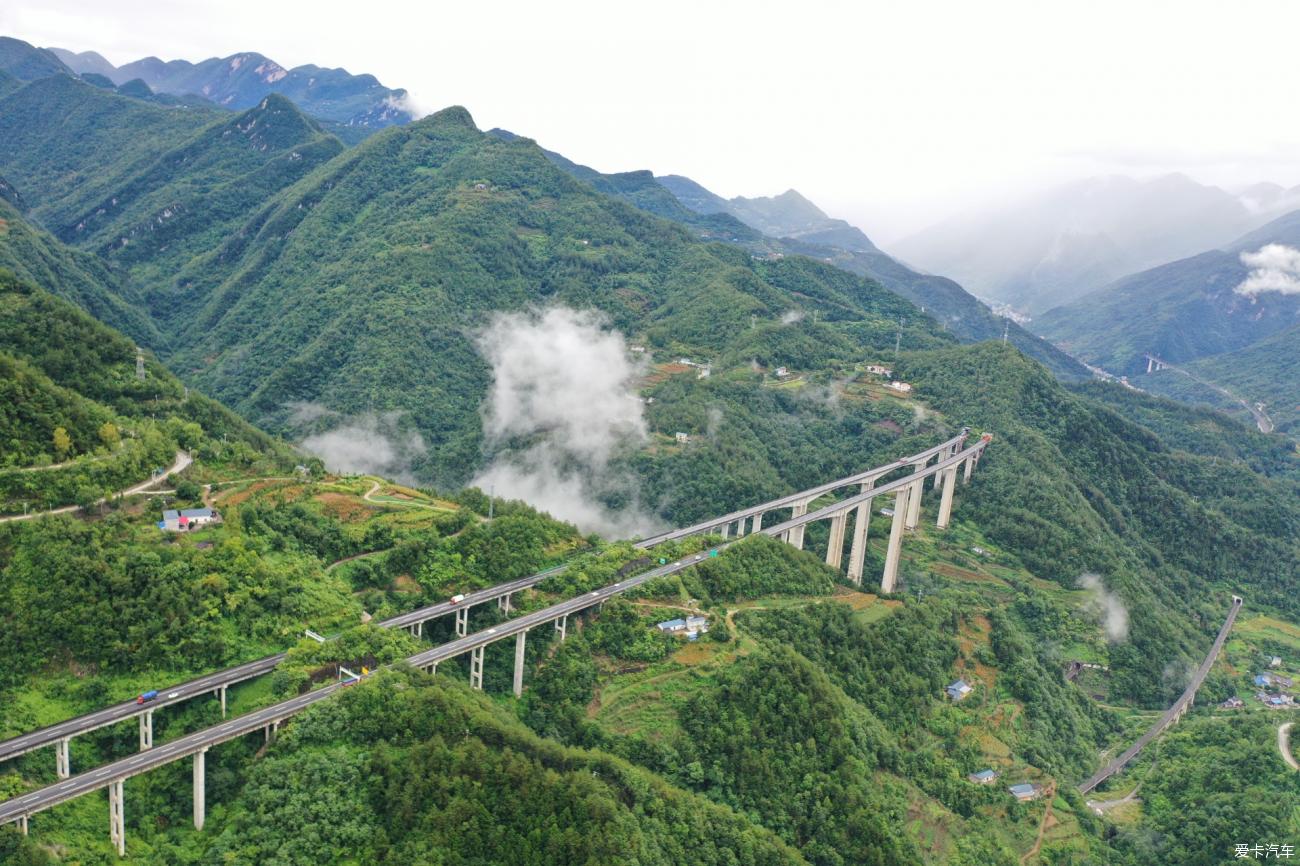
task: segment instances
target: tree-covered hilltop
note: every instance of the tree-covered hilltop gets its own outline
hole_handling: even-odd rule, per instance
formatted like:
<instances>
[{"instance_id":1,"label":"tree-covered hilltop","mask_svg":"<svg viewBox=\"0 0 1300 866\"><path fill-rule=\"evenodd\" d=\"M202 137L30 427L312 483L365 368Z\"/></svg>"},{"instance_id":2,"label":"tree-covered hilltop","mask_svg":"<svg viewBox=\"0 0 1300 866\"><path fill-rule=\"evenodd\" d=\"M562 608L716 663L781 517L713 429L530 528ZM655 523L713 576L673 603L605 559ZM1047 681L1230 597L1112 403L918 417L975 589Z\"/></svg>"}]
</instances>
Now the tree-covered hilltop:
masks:
<instances>
[{"instance_id":1,"label":"tree-covered hilltop","mask_svg":"<svg viewBox=\"0 0 1300 866\"><path fill-rule=\"evenodd\" d=\"M0 389L6 397L0 405L0 511L40 510L73 503L86 504L148 479L156 466L169 466L178 447L245 466L292 467L300 458L285 445L257 429L212 400L185 387L151 355L145 355L142 375L137 374L137 345L69 303L0 270Z\"/></svg>"},{"instance_id":2,"label":"tree-covered hilltop","mask_svg":"<svg viewBox=\"0 0 1300 866\"><path fill-rule=\"evenodd\" d=\"M0 101L0 140L6 143L0 162L31 204L29 215L65 242L96 253L122 277L124 299L138 309L137 287L164 284L169 275L230 237L265 200L343 150L343 145L285 98L273 94L240 114L205 108L167 107L112 93L64 75L37 80Z\"/></svg>"}]
</instances>

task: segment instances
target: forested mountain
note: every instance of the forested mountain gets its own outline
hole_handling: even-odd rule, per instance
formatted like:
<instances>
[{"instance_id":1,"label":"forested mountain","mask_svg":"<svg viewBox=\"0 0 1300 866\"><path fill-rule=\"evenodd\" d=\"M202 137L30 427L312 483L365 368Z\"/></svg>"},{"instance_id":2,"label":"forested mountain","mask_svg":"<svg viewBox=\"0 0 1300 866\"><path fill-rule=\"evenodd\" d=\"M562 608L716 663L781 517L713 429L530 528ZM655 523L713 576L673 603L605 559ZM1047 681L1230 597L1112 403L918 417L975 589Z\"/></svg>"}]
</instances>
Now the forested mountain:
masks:
<instances>
[{"instance_id":1,"label":"forested mountain","mask_svg":"<svg viewBox=\"0 0 1300 866\"><path fill-rule=\"evenodd\" d=\"M1072 301L1123 276L1223 244L1300 204L1300 192L1262 183L1236 194L1174 174L1147 180L1116 176L1083 179L995 210L954 219L899 241L895 251L908 261L934 272L949 274L979 296L1007 304L1035 316Z\"/></svg>"},{"instance_id":2,"label":"forested mountain","mask_svg":"<svg viewBox=\"0 0 1300 866\"><path fill-rule=\"evenodd\" d=\"M197 95L223 107L238 110L249 109L275 93L293 101L304 113L345 126L372 130L414 119L406 104L406 90L385 88L372 74L354 75L341 68L324 68L310 64L287 69L257 52L245 52L222 58L210 58L195 64L185 60L164 61L151 56L116 67L94 51L78 53L53 47L47 51L76 73L101 74L119 85L139 79L155 91L180 96Z\"/></svg>"},{"instance_id":3,"label":"forested mountain","mask_svg":"<svg viewBox=\"0 0 1300 866\"><path fill-rule=\"evenodd\" d=\"M23 200L16 188L0 179L0 267L32 284L51 287L52 291L145 345L161 345L162 337L145 310L143 299L121 285L108 266L97 256L70 248L29 222L15 206Z\"/></svg>"},{"instance_id":4,"label":"forested mountain","mask_svg":"<svg viewBox=\"0 0 1300 866\"><path fill-rule=\"evenodd\" d=\"M288 449L211 400L187 389L151 356L145 358L143 373L136 375L137 351L135 344L72 305L0 269L0 388L6 393L0 412L0 511L22 511L21 501L35 510L96 499L149 478L154 467L170 464L176 448L198 448L213 437L229 439L229 448L248 464L263 457L283 464L294 459ZM28 470L57 463L67 466L39 471ZM43 275L58 280L66 275L53 271Z\"/></svg>"},{"instance_id":5,"label":"forested mountain","mask_svg":"<svg viewBox=\"0 0 1300 866\"><path fill-rule=\"evenodd\" d=\"M31 81L58 74L72 74L71 70L52 52L45 49L40 49L20 40L5 36L0 36L0 72L20 81Z\"/></svg>"},{"instance_id":6,"label":"forested mountain","mask_svg":"<svg viewBox=\"0 0 1300 866\"><path fill-rule=\"evenodd\" d=\"M1298 211L1279 218L1223 247L1128 276L1071 304L1048 312L1033 323L1036 330L1081 358L1118 374L1135 374L1146 370L1145 352L1177 364L1242 349L1294 326L1300 316L1300 293L1296 287L1294 255L1300 240L1300 215Z\"/></svg>"},{"instance_id":7,"label":"forested mountain","mask_svg":"<svg viewBox=\"0 0 1300 866\"><path fill-rule=\"evenodd\" d=\"M830 218L793 189L775 198L723 199L688 178L673 175L657 177L646 171L606 175L550 151L544 151L551 161L575 177L593 184L596 188L650 212L689 226L701 237L736 244L761 257L791 254L814 258L875 281L918 306L965 342L1001 338L1005 332L1015 346L1065 378L1087 378L1088 370L1061 351L1010 321L1001 319L950 279L916 272L878 249L861 231L842 220ZM490 133L513 141L517 136L502 129Z\"/></svg>"}]
</instances>

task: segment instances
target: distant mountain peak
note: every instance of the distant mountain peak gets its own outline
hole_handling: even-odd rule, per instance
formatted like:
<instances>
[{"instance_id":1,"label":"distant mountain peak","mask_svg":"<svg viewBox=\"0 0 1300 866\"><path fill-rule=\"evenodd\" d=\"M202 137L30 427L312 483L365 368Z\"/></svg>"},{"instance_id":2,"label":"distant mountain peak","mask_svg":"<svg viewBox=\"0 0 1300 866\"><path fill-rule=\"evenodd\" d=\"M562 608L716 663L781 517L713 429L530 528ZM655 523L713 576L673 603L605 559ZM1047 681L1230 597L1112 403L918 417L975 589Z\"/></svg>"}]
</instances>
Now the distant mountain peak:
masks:
<instances>
[{"instance_id":1,"label":"distant mountain peak","mask_svg":"<svg viewBox=\"0 0 1300 866\"><path fill-rule=\"evenodd\" d=\"M119 86L138 77L155 92L184 97L193 94L235 111L251 108L273 93L289 98L309 115L351 128L376 129L416 119L406 105L407 91L384 87L372 74L353 75L342 68L330 68L308 64L289 69L259 52L247 51L195 63L185 60L165 61L153 55L116 67L94 52L77 53L63 49L51 49L44 54L70 72L103 75ZM0 69L5 68L3 48L0 44ZM15 51L31 62L30 52Z\"/></svg>"}]
</instances>

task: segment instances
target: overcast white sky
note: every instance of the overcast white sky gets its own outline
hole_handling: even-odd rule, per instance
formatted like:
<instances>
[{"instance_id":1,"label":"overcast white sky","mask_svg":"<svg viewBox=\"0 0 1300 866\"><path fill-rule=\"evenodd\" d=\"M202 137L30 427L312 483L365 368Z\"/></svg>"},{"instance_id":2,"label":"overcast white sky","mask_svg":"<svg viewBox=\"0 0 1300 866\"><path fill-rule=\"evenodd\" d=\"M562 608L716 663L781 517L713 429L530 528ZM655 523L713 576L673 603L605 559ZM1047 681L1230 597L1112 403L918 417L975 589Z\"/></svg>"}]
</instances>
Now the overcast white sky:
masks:
<instances>
[{"instance_id":1,"label":"overcast white sky","mask_svg":"<svg viewBox=\"0 0 1300 866\"><path fill-rule=\"evenodd\" d=\"M466 105L481 128L506 127L604 172L642 168L686 174L724 196L776 194L791 187L885 241L983 201L1000 199L1057 180L1113 171L1142 177L1179 169L1202 181L1231 186L1261 180L1300 184L1300 114L1297 110L1296 34L1300 32L1300 3L1282 2L984 0L980 2L706 2L537 2L267 2L263 0L2 0L0 32L41 45L98 51L118 64L147 55L195 60L255 49L287 67L309 62L375 74L386 86L408 88L421 109Z\"/></svg>"}]
</instances>

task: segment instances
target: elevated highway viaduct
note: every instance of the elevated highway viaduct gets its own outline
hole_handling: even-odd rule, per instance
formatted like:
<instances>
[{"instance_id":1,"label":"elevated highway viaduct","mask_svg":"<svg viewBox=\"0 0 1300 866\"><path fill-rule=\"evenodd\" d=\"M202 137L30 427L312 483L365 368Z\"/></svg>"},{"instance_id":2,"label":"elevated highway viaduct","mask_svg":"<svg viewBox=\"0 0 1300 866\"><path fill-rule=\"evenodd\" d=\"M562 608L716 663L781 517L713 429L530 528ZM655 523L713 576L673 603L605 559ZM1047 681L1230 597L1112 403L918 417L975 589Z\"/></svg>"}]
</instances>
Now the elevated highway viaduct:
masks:
<instances>
[{"instance_id":1,"label":"elevated highway viaduct","mask_svg":"<svg viewBox=\"0 0 1300 866\"><path fill-rule=\"evenodd\" d=\"M968 479L991 440L987 435L966 448L963 434L918 455L714 520L638 543L646 548L668 540L721 531L733 522L750 521L755 531L802 547L804 527L821 519L831 522L831 541L826 561L837 568L841 565L847 521L853 514L863 530L860 541L855 530L852 557L859 561L858 583L866 538L864 517L877 497L893 497L894 506L881 591L892 591L896 580L901 543L905 531L918 525L921 498L928 482L942 491L936 524L942 529L949 523L958 473ZM193 807L195 828L202 829L205 818L205 753L214 746L261 729L269 741L282 722L346 686L338 682L154 747L152 740L136 754L73 776L63 757L59 760L60 781L0 804L0 824L17 823L25 834L32 815L104 787L109 793L110 837L120 855L125 853L124 782L128 778L181 759L193 757ZM470 686L481 690L486 646L515 638L514 695L522 694L526 640L530 630L546 626L564 640L569 618L646 583L700 564L709 554L697 553L625 578L609 585L467 635L467 607L495 599L509 612L509 594L534 585L560 568L468 594L457 604L446 602L386 620L382 625L406 627L417 633L421 623L456 610L458 638L410 656L405 662L432 674L443 661L470 655ZM859 492L811 511L807 508L826 493L857 484ZM788 519L763 528L761 522L765 513L789 507L792 512ZM191 696L217 690L212 679L200 678ZM910 466L910 473L886 483L878 483L882 477ZM39 747L28 740L9 755ZM132 702L120 718L143 712ZM245 676L235 668L210 677ZM93 720L88 727L60 730L78 732L102 726ZM720 551L737 542L726 541L712 552ZM280 655L248 664L259 666ZM179 695L165 699L173 703L185 698Z\"/></svg>"}]
</instances>

